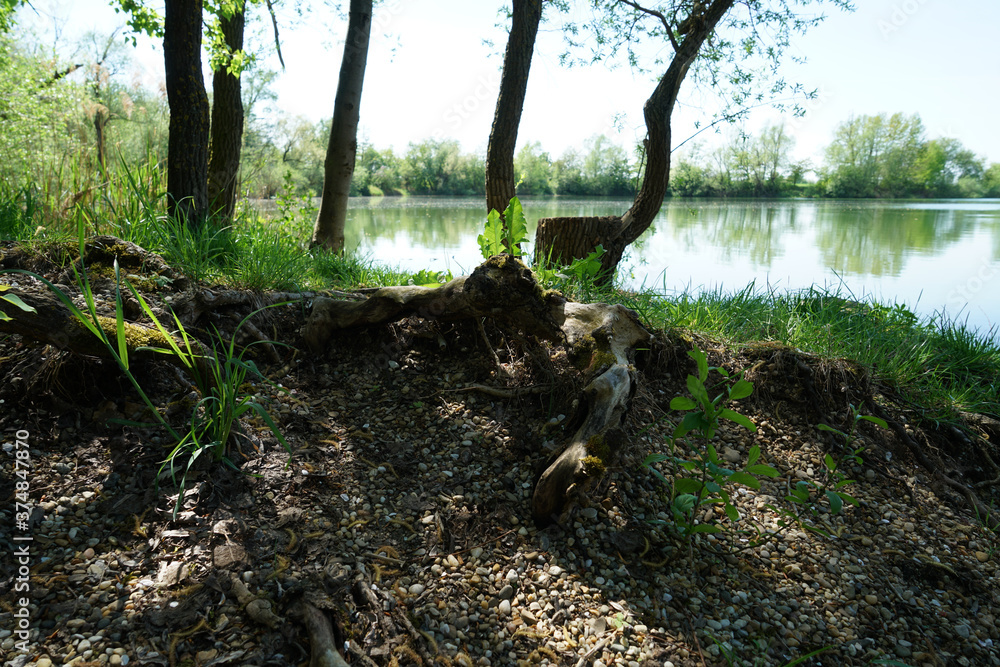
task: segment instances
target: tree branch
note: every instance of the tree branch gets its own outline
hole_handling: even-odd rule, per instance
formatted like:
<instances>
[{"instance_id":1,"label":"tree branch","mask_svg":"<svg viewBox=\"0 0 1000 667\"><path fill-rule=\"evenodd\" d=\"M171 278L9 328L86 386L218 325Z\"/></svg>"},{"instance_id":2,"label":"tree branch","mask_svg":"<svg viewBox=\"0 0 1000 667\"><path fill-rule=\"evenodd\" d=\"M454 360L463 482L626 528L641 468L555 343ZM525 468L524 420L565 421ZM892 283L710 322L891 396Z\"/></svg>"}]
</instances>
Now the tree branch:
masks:
<instances>
[{"instance_id":1,"label":"tree branch","mask_svg":"<svg viewBox=\"0 0 1000 667\"><path fill-rule=\"evenodd\" d=\"M675 51L675 52L680 48L674 37L672 27L666 17L659 11L644 7L630 0L616 0L621 4L627 5L640 12L642 12L659 19L666 31L666 33Z\"/></svg>"},{"instance_id":2,"label":"tree branch","mask_svg":"<svg viewBox=\"0 0 1000 667\"><path fill-rule=\"evenodd\" d=\"M271 0L266 0L266 4L272 21L276 50L278 58L283 70L285 69L285 63L284 63L281 51L279 33L277 20L273 5Z\"/></svg>"}]
</instances>

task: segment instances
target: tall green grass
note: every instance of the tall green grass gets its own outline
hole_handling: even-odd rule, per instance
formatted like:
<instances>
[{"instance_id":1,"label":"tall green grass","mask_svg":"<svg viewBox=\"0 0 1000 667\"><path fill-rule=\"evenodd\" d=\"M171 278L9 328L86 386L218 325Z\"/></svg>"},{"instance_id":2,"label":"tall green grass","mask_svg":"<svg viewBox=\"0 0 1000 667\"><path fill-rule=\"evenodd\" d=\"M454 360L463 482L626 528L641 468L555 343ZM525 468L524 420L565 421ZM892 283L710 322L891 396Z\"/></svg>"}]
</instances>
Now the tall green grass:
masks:
<instances>
[{"instance_id":1,"label":"tall green grass","mask_svg":"<svg viewBox=\"0 0 1000 667\"><path fill-rule=\"evenodd\" d=\"M37 193L33 188L14 189L3 183L0 187L0 240L17 240L33 238L43 219L43 207L42 202Z\"/></svg>"}]
</instances>

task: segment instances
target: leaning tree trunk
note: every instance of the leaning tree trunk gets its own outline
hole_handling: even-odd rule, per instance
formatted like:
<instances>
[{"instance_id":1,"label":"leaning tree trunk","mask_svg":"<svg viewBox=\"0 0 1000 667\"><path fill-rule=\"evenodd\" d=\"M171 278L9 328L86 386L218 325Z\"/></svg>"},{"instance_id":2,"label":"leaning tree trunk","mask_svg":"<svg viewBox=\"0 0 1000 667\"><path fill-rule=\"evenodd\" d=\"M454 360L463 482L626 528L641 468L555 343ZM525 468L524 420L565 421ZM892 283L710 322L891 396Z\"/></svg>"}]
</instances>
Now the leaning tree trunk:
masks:
<instances>
[{"instance_id":1,"label":"leaning tree trunk","mask_svg":"<svg viewBox=\"0 0 1000 667\"><path fill-rule=\"evenodd\" d=\"M526 89L534 46L542 11L542 0L514 0L511 31L508 40L496 108L487 151L486 166L486 197L487 211L497 210L502 213L515 195L514 155L519 124L526 93Z\"/></svg>"},{"instance_id":2,"label":"leaning tree trunk","mask_svg":"<svg viewBox=\"0 0 1000 667\"><path fill-rule=\"evenodd\" d=\"M647 128L646 149L646 166L643 181L630 209L616 222L603 219L588 222L587 218L544 218L539 220L536 241L536 262L549 257L561 257L563 262L585 257L600 244L606 252L602 258L603 282L610 282L626 247L637 239L649 228L659 211L669 184L671 141L670 119L684 78L704 43L722 18L735 5L735 0L715 0L702 12L702 3L695 3L693 14L679 24L678 31L686 33L684 40L675 46L675 54L662 78L643 108ZM593 227L580 229L581 224Z\"/></svg>"},{"instance_id":3,"label":"leaning tree trunk","mask_svg":"<svg viewBox=\"0 0 1000 667\"><path fill-rule=\"evenodd\" d=\"M190 225L199 225L205 218L208 207L207 172L209 128L209 105L201 67L202 23L202 0L166 0L163 44L167 95L170 112L167 169L167 205L169 214L180 218Z\"/></svg>"},{"instance_id":4,"label":"leaning tree trunk","mask_svg":"<svg viewBox=\"0 0 1000 667\"><path fill-rule=\"evenodd\" d=\"M239 72L233 73L227 63L215 71L213 77L213 103L211 121L211 152L208 167L208 198L212 213L218 214L221 225L227 225L231 222L238 193L238 176L244 121L244 112L241 96L241 80ZM229 17L220 17L220 26L229 54L235 54L243 49L245 9L241 9Z\"/></svg>"},{"instance_id":5,"label":"leaning tree trunk","mask_svg":"<svg viewBox=\"0 0 1000 667\"><path fill-rule=\"evenodd\" d=\"M349 25L340 72L329 141L324 167L324 183L320 210L316 219L311 244L319 245L338 253L344 251L347 207L357 150L357 130L360 118L360 107L369 42L373 0L350 0Z\"/></svg>"}]
</instances>

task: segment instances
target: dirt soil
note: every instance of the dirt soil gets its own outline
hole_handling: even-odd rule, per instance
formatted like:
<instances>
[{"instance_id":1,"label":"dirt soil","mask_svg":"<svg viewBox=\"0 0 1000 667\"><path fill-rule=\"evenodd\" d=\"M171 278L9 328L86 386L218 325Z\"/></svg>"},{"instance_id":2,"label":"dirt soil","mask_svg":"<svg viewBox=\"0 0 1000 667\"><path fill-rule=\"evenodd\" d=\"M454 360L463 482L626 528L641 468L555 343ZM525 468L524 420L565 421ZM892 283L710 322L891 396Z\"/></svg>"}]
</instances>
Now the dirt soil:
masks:
<instances>
[{"instance_id":1,"label":"dirt soil","mask_svg":"<svg viewBox=\"0 0 1000 667\"><path fill-rule=\"evenodd\" d=\"M859 367L769 343L738 350L679 332L661 336L635 360L641 378L618 457L600 485L553 525L538 528L531 520L532 483L571 433L582 379L561 348L469 322L446 323L417 319L341 333L322 355L306 354L299 334L309 303L270 309L254 320L259 333L288 345L252 353L262 372L285 392L259 380L242 387L266 408L293 449L290 457L259 417L243 420L244 436L228 452L236 469L204 457L196 463L176 518L177 489L159 471L172 445L163 431L108 420L144 421L145 406L112 360L74 354L12 335L0 338L2 462L0 481L0 664L7 665L307 665L329 622L329 642L353 665L783 665L814 652L802 665L1000 665L998 540L969 497L988 507L997 500L998 422L971 416L961 429L929 421ZM711 364L744 373L756 391L733 407L754 421L755 434L727 422L714 445L737 468L755 445L780 475L757 489L729 486L741 520L735 525L709 506L698 520L727 527L726 533L682 539L668 510L668 488L642 464L650 453L669 453L669 436L679 417L668 402L685 390L692 343L706 349ZM862 421L855 444L864 462L841 466L853 483L841 488L860 502L835 516L814 488L817 511L782 529L779 511L796 509L785 498L798 481L830 486L824 457L843 458L842 440L815 427L822 423L848 431L852 405L890 420L888 430ZM132 368L142 387L179 427L197 398L186 375L166 362L144 362ZM191 330L205 341L213 325L228 337L255 299L207 311ZM96 282L100 310L112 312L112 283ZM45 290L37 281L8 275L2 279L27 290ZM146 295L156 305L179 295L162 286ZM34 268L58 279L64 269L37 261Z\"/></svg>"}]
</instances>

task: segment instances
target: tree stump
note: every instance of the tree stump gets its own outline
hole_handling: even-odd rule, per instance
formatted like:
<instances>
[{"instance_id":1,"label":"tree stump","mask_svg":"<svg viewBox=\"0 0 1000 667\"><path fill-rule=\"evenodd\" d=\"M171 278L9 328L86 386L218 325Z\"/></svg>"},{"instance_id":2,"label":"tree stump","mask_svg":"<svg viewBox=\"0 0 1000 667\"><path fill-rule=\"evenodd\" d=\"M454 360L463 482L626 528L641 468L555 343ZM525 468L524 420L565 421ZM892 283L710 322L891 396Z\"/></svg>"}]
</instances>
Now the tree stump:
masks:
<instances>
[{"instance_id":1,"label":"tree stump","mask_svg":"<svg viewBox=\"0 0 1000 667\"><path fill-rule=\"evenodd\" d=\"M621 230L621 218L616 216L604 217L559 217L543 218L538 221L535 244L535 263L541 265L552 263L559 265L568 265L575 259L584 259L600 245L604 247L605 253L601 258L602 273L597 282L601 284L610 284L614 274L614 270L621 259L625 247L617 241Z\"/></svg>"}]
</instances>

